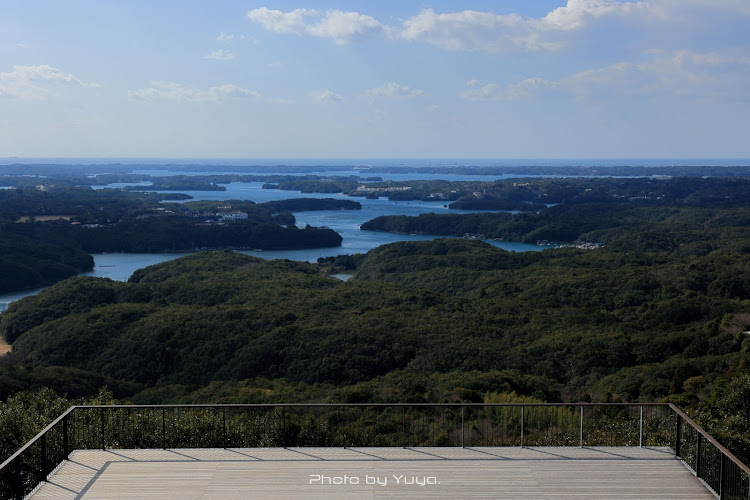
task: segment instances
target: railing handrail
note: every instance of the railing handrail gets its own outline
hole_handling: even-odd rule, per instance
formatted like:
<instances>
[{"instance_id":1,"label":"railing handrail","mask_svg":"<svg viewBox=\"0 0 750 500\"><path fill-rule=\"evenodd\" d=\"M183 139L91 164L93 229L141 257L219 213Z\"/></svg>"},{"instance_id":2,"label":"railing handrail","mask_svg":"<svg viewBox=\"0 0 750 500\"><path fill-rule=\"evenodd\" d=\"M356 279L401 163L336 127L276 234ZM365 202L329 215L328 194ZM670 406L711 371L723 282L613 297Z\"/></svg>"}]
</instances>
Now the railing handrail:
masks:
<instances>
[{"instance_id":1,"label":"railing handrail","mask_svg":"<svg viewBox=\"0 0 750 500\"><path fill-rule=\"evenodd\" d=\"M682 411L672 403L669 403L669 407L679 416L699 433L722 453L735 463L740 469L750 476L750 468L732 454L729 450L719 443L716 439L711 436L701 427Z\"/></svg>"},{"instance_id":2,"label":"railing handrail","mask_svg":"<svg viewBox=\"0 0 750 500\"><path fill-rule=\"evenodd\" d=\"M95 408L114 409L121 408L126 409L139 408L143 409L156 408L228 408L232 407L243 408L282 407L300 407L304 408L313 407L485 407L489 406L502 407L519 407L523 406L552 407L580 407L621 406L626 407L655 406L669 407L672 403L548 403L539 403L531 402L529 403L262 403L240 404L181 404L131 405L77 405L70 408Z\"/></svg>"},{"instance_id":3,"label":"railing handrail","mask_svg":"<svg viewBox=\"0 0 750 500\"><path fill-rule=\"evenodd\" d=\"M16 452L3 462L0 466L0 470L1 470L12 462L28 448L32 445L51 429L66 417L79 406L72 406L63 413L41 431Z\"/></svg>"}]
</instances>

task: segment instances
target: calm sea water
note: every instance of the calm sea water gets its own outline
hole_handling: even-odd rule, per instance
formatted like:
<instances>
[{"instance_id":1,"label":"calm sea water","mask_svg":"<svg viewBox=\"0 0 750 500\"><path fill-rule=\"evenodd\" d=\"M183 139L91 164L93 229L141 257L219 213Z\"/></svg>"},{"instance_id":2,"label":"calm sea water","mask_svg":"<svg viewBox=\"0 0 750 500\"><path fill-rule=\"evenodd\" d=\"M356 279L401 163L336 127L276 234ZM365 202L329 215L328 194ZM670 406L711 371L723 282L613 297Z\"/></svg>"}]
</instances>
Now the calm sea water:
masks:
<instances>
[{"instance_id":1,"label":"calm sea water","mask_svg":"<svg viewBox=\"0 0 750 500\"><path fill-rule=\"evenodd\" d=\"M414 216L425 213L472 213L468 211L450 211L444 202L402 201L391 201L385 198L373 199L346 196L341 194L302 193L298 191L284 191L276 189L262 189L263 182L251 183L232 183L226 185L227 191L186 191L196 201L206 200L219 201L235 199L240 200L251 200L257 203L294 198L323 198L346 199L357 201L362 205L362 210L338 210L294 213L297 227L309 225L318 227L325 226L337 231L343 238L342 245L338 247L312 249L265 251L261 252L246 251L242 253L266 259L286 259L313 262L320 258L345 254L364 253L378 246L399 241L424 241L436 238L429 235L404 235L373 231L360 230L360 224L379 216L390 215L407 215ZM138 254L109 253L94 255L95 269L80 275L108 278L125 282L135 270L186 255L182 253ZM516 242L488 242L493 245L511 251L540 251L542 247ZM4 309L6 304L42 290L38 289L10 294L0 294L0 310ZM107 187L122 187L122 182Z\"/></svg>"},{"instance_id":2,"label":"calm sea water","mask_svg":"<svg viewBox=\"0 0 750 500\"><path fill-rule=\"evenodd\" d=\"M313 159L309 158L265 159L160 159L109 158L105 159L78 158L0 158L0 165L19 164L101 165L104 173L108 164L129 164L142 166L134 172L158 176L184 174L189 175L223 174L235 173L231 167L280 165L291 166L321 166L320 170L312 173L320 175L357 176L366 177L370 175L393 181L438 179L450 181L489 181L520 176L372 173L351 169L328 172L325 167L353 167L358 165L427 167L474 166L480 167L503 166L652 166L729 166L750 164L749 159L683 159L675 158L653 159L400 159ZM344 254L363 253L383 244L407 240L429 240L435 237L420 235L401 235L359 230L359 224L382 215L418 215L424 213L449 213L443 202L392 202L385 199L371 200L356 198L364 207L358 211L330 211L295 213L298 226L327 226L342 234L343 242L341 247L301 250L254 252L245 253L268 259L283 258L313 262L322 257ZM261 189L262 183L233 183L226 186L228 191L187 191L196 200L211 200L218 201L230 199L251 200L260 203L267 201L295 198L348 198L341 194L304 194L299 192ZM95 269L83 275L125 280L137 269L176 258L186 254L115 254L94 254ZM498 247L513 251L538 251L541 247L513 242L488 242ZM0 312L10 302L39 291L39 289L9 294L0 295ZM211 165L204 171L170 171L160 168L165 165ZM129 185L147 185L147 182L135 183L116 183L106 187L119 188Z\"/></svg>"},{"instance_id":3,"label":"calm sea water","mask_svg":"<svg viewBox=\"0 0 750 500\"><path fill-rule=\"evenodd\" d=\"M343 170L331 171L319 170L307 172L303 174L295 174L287 172L264 172L260 174L229 172L199 171L186 171L155 169L138 169L132 173L160 177L180 175L192 176L211 175L222 175L226 174L237 175L303 175L336 176L341 177L356 176L361 178L378 177L384 180L398 181L417 180L473 181L491 181L508 178L535 177L538 176L504 175L457 175L450 174L386 173L351 170Z\"/></svg>"},{"instance_id":4,"label":"calm sea water","mask_svg":"<svg viewBox=\"0 0 750 500\"><path fill-rule=\"evenodd\" d=\"M152 175L197 175L233 173L232 167L281 165L290 166L321 166L318 175L358 176L365 177L370 175L367 171L350 169L328 172L325 167L353 167L358 165L427 167L474 166L480 167L503 166L652 166L729 166L750 164L749 159L681 159L675 158L653 159L400 159L313 159L309 158L265 159L220 159L68 158L0 158L0 165L22 164L101 165L103 173L107 171L106 165L127 164L142 166L135 172ZM385 199L371 200L356 198L364 207L358 211L331 211L295 213L298 226L327 226L342 234L343 242L341 247L301 250L254 252L245 253L268 259L286 258L294 260L315 262L318 258L343 254L364 253L380 245L405 240L431 240L434 236L414 235L400 235L380 232L360 231L359 224L381 215L418 215L422 213L449 213L443 202L392 202ZM299 192L261 189L262 183L233 183L226 186L228 191L187 191L196 200L216 200L238 199L259 202L293 198L347 198L341 194L304 194ZM95 269L83 275L108 278L124 281L137 269L176 258L186 254L94 254ZM392 173L388 174L373 173L371 175L394 181L439 179L453 181L471 180L488 181L519 176L404 174ZM541 247L513 242L488 242L498 247L513 251L538 251ZM4 310L8 303L36 293L41 289L0 295L0 311ZM170 171L160 168L166 165L207 165L206 171ZM134 183L117 183L106 187L119 188ZM136 185L148 185L144 182Z\"/></svg>"}]
</instances>

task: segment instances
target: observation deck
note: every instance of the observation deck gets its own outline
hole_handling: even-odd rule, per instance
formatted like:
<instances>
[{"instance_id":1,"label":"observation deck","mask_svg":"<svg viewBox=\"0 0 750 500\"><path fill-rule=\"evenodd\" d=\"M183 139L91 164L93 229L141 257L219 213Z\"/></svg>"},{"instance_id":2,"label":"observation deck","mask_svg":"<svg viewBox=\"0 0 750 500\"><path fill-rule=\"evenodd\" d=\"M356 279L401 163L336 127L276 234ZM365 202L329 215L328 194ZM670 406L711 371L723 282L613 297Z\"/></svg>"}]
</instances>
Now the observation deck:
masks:
<instances>
[{"instance_id":1,"label":"observation deck","mask_svg":"<svg viewBox=\"0 0 750 500\"><path fill-rule=\"evenodd\" d=\"M612 447L598 448L545 447L541 448L453 448L285 448L128 450L78 450L30 497L35 500L136 498L143 499L178 498L182 499L291 498L349 499L354 498L473 498L515 499L584 498L711 500L716 497L667 449Z\"/></svg>"},{"instance_id":2,"label":"observation deck","mask_svg":"<svg viewBox=\"0 0 750 500\"><path fill-rule=\"evenodd\" d=\"M387 498L561 498L750 499L750 470L672 404L270 404L266 405L73 406L0 466L0 497L41 499L106 498Z\"/></svg>"}]
</instances>

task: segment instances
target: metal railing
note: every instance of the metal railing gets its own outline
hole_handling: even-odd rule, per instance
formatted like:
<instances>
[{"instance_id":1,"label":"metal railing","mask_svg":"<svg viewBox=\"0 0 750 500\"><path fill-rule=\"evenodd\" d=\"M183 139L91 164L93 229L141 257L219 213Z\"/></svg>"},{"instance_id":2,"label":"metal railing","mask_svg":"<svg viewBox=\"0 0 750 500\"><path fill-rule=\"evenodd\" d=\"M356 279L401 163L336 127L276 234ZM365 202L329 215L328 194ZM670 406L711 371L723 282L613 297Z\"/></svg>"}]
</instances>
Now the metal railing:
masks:
<instances>
[{"instance_id":1,"label":"metal railing","mask_svg":"<svg viewBox=\"0 0 750 500\"><path fill-rule=\"evenodd\" d=\"M581 447L614 446L669 447L719 499L750 499L750 470L676 407L671 404L580 403L576 404L491 403L421 404L396 403L392 404L259 404L237 405L115 405L71 407L0 466L0 498L24 498L39 485L77 449L306 447L311 446L335 447L496 446L576 446Z\"/></svg>"}]
</instances>

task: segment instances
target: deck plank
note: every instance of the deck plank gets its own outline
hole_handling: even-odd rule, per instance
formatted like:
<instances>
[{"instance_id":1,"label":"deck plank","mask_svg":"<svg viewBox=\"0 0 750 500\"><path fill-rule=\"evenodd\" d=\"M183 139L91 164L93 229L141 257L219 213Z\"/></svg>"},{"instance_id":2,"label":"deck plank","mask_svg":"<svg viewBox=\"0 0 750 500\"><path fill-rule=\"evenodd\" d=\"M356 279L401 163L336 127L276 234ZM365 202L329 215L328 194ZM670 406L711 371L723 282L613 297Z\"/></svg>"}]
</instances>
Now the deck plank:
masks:
<instances>
[{"instance_id":1,"label":"deck plank","mask_svg":"<svg viewBox=\"0 0 750 500\"><path fill-rule=\"evenodd\" d=\"M145 499L183 498L189 499L272 498L445 498L550 499L557 498L596 499L607 498L630 499L711 499L715 498L701 482L665 449L635 448L551 448L308 448L129 450L78 450L32 495L33 500L134 498Z\"/></svg>"}]
</instances>

